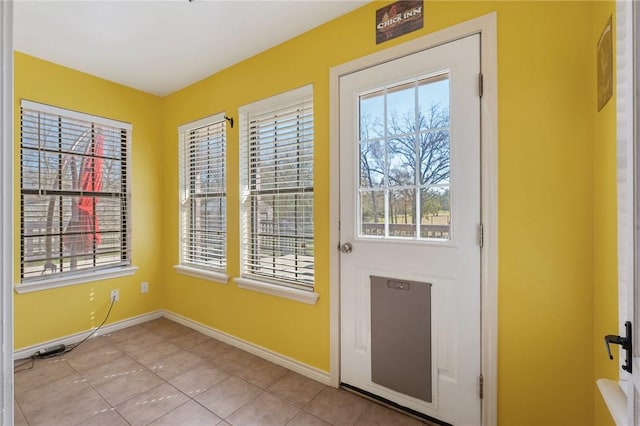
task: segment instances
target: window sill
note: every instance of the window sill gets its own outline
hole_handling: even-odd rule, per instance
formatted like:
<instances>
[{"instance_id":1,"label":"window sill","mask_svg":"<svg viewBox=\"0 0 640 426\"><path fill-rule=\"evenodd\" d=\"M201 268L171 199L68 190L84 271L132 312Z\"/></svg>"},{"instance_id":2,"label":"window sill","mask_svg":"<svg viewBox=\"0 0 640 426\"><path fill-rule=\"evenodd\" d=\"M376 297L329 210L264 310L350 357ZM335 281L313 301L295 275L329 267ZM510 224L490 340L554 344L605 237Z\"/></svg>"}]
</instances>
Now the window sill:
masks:
<instances>
[{"instance_id":1,"label":"window sill","mask_svg":"<svg viewBox=\"0 0 640 426\"><path fill-rule=\"evenodd\" d=\"M179 273L185 275L193 277L217 282L223 284L228 284L229 276L225 274L213 271L202 269L181 265L174 265L175 270Z\"/></svg>"},{"instance_id":2,"label":"window sill","mask_svg":"<svg viewBox=\"0 0 640 426\"><path fill-rule=\"evenodd\" d=\"M319 297L318 293L277 285L255 280L243 278L234 278L234 282L241 288L255 291L271 295L285 298L308 304L315 304Z\"/></svg>"},{"instance_id":3,"label":"window sill","mask_svg":"<svg viewBox=\"0 0 640 426\"><path fill-rule=\"evenodd\" d=\"M617 426L618 425L627 425L627 398L622 386L626 385L625 382L617 382L613 380L601 378L597 380L597 385L608 408Z\"/></svg>"},{"instance_id":4,"label":"window sill","mask_svg":"<svg viewBox=\"0 0 640 426\"><path fill-rule=\"evenodd\" d=\"M22 283L15 285L14 290L19 294L51 289L80 284L103 280L116 278L133 275L139 269L135 266L128 266L81 273L63 277L57 277L36 282Z\"/></svg>"}]
</instances>

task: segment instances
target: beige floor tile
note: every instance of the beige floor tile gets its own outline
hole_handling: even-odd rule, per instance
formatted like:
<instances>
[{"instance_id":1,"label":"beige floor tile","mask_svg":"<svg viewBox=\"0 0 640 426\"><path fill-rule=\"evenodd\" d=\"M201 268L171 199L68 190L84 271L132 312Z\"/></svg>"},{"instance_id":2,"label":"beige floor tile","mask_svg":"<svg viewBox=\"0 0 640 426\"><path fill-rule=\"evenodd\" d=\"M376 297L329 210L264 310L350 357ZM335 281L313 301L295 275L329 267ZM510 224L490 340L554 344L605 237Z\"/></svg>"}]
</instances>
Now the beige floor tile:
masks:
<instances>
[{"instance_id":1,"label":"beige floor tile","mask_svg":"<svg viewBox=\"0 0 640 426\"><path fill-rule=\"evenodd\" d=\"M303 407L321 392L326 386L316 381L303 376L290 370L287 374L268 388L269 391L299 407Z\"/></svg>"},{"instance_id":2,"label":"beige floor tile","mask_svg":"<svg viewBox=\"0 0 640 426\"><path fill-rule=\"evenodd\" d=\"M149 365L149 369L156 374L167 380L171 379L179 375L204 363L205 360L189 352L182 350L178 350L178 351Z\"/></svg>"},{"instance_id":3,"label":"beige floor tile","mask_svg":"<svg viewBox=\"0 0 640 426\"><path fill-rule=\"evenodd\" d=\"M248 368L252 364L258 360L258 357L245 351L235 348L225 352L214 359L214 363L220 368L231 374L236 374Z\"/></svg>"},{"instance_id":4,"label":"beige floor tile","mask_svg":"<svg viewBox=\"0 0 640 426\"><path fill-rule=\"evenodd\" d=\"M176 324L175 321L173 321L163 317L161 317L156 319L142 323L142 324L139 325L146 330L151 331L159 329Z\"/></svg>"},{"instance_id":5,"label":"beige floor tile","mask_svg":"<svg viewBox=\"0 0 640 426\"><path fill-rule=\"evenodd\" d=\"M266 392L262 391L256 398L244 405L226 419L230 423L235 426L283 426L297 414L300 410L296 407Z\"/></svg>"},{"instance_id":6,"label":"beige floor tile","mask_svg":"<svg viewBox=\"0 0 640 426\"><path fill-rule=\"evenodd\" d=\"M355 424L357 426L385 426L389 425L400 426L419 426L425 424L413 418L375 403L371 403L364 412L358 419Z\"/></svg>"},{"instance_id":7,"label":"beige floor tile","mask_svg":"<svg viewBox=\"0 0 640 426\"><path fill-rule=\"evenodd\" d=\"M236 375L263 389L266 389L273 384L284 377L288 370L278 365L266 360L259 358L256 362L252 363L249 367L241 371Z\"/></svg>"},{"instance_id":8,"label":"beige floor tile","mask_svg":"<svg viewBox=\"0 0 640 426\"><path fill-rule=\"evenodd\" d=\"M163 343L163 339L153 334L146 332L143 328L143 332L129 339L123 340L115 343L116 347L130 355L135 356L146 352L149 347Z\"/></svg>"},{"instance_id":9,"label":"beige floor tile","mask_svg":"<svg viewBox=\"0 0 640 426\"><path fill-rule=\"evenodd\" d=\"M300 411L286 426L331 426L330 424L304 411Z\"/></svg>"},{"instance_id":10,"label":"beige floor tile","mask_svg":"<svg viewBox=\"0 0 640 426\"><path fill-rule=\"evenodd\" d=\"M193 397L209 389L223 380L230 376L227 373L218 368L210 361L206 361L201 365L178 376L170 380L169 383L190 397Z\"/></svg>"},{"instance_id":11,"label":"beige floor tile","mask_svg":"<svg viewBox=\"0 0 640 426\"><path fill-rule=\"evenodd\" d=\"M14 422L17 422L23 420L26 424L26 421L24 415L17 402L14 399Z\"/></svg>"},{"instance_id":12,"label":"beige floor tile","mask_svg":"<svg viewBox=\"0 0 640 426\"><path fill-rule=\"evenodd\" d=\"M260 389L239 378L232 376L203 393L195 397L195 400L220 417L225 418L242 406L256 397Z\"/></svg>"},{"instance_id":13,"label":"beige floor tile","mask_svg":"<svg viewBox=\"0 0 640 426\"><path fill-rule=\"evenodd\" d=\"M95 348L89 347L83 347L84 344L89 344L89 340L62 357L77 371L81 373L96 366L112 361L123 356L125 354L115 346L110 344L98 343L100 346Z\"/></svg>"},{"instance_id":14,"label":"beige floor tile","mask_svg":"<svg viewBox=\"0 0 640 426\"><path fill-rule=\"evenodd\" d=\"M134 359L126 355L104 364L99 365L82 372L81 374L92 386L96 386L123 376L129 375L145 367L138 363Z\"/></svg>"},{"instance_id":15,"label":"beige floor tile","mask_svg":"<svg viewBox=\"0 0 640 426\"><path fill-rule=\"evenodd\" d=\"M170 323L160 327L152 328L150 331L154 334L164 339L170 339L182 335L188 331L190 331L190 329L180 324L170 321L168 322Z\"/></svg>"},{"instance_id":16,"label":"beige floor tile","mask_svg":"<svg viewBox=\"0 0 640 426\"><path fill-rule=\"evenodd\" d=\"M102 337L108 340L112 343L117 343L126 341L131 340L140 336L146 333L147 331L143 325L137 325L129 327L110 333L102 335Z\"/></svg>"},{"instance_id":17,"label":"beige floor tile","mask_svg":"<svg viewBox=\"0 0 640 426\"><path fill-rule=\"evenodd\" d=\"M36 360L32 369L24 370L16 373L14 377L14 394L18 396L31 389L42 386L68 376L74 375L76 373L61 357L48 358L50 359Z\"/></svg>"},{"instance_id":18,"label":"beige floor tile","mask_svg":"<svg viewBox=\"0 0 640 426\"><path fill-rule=\"evenodd\" d=\"M117 406L117 410L128 423L133 426L138 426L145 425L161 417L172 410L186 402L188 398L175 388L165 383L155 388L129 400Z\"/></svg>"},{"instance_id":19,"label":"beige floor tile","mask_svg":"<svg viewBox=\"0 0 640 426\"><path fill-rule=\"evenodd\" d=\"M124 372L109 380L93 386L95 389L110 405L115 406L127 400L150 390L165 382L161 378L147 369L138 364L133 365Z\"/></svg>"},{"instance_id":20,"label":"beige floor tile","mask_svg":"<svg viewBox=\"0 0 640 426\"><path fill-rule=\"evenodd\" d=\"M208 340L191 348L187 348L187 350L204 359L212 360L217 358L226 352L233 350L233 346L227 344L219 341L212 338Z\"/></svg>"},{"instance_id":21,"label":"beige floor tile","mask_svg":"<svg viewBox=\"0 0 640 426\"><path fill-rule=\"evenodd\" d=\"M77 425L78 426L129 426L129 425L116 410L115 408L109 408L103 412Z\"/></svg>"},{"instance_id":22,"label":"beige floor tile","mask_svg":"<svg viewBox=\"0 0 640 426\"><path fill-rule=\"evenodd\" d=\"M18 397L18 402L29 424L33 426L44 425L74 425L88 419L110 407L79 375L75 374L33 389Z\"/></svg>"},{"instance_id":23,"label":"beige floor tile","mask_svg":"<svg viewBox=\"0 0 640 426\"><path fill-rule=\"evenodd\" d=\"M29 426L29 425L26 420L27 419L21 418L23 419L15 419L14 422L13 426Z\"/></svg>"},{"instance_id":24,"label":"beige floor tile","mask_svg":"<svg viewBox=\"0 0 640 426\"><path fill-rule=\"evenodd\" d=\"M304 407L306 411L336 426L353 425L363 412L371 403L362 398L343 390L326 387L315 398Z\"/></svg>"},{"instance_id":25,"label":"beige floor tile","mask_svg":"<svg viewBox=\"0 0 640 426\"><path fill-rule=\"evenodd\" d=\"M140 351L136 351L136 353L132 355L137 361L146 366L150 366L155 362L163 358L179 351L180 347L165 341L161 340L157 343L147 347Z\"/></svg>"},{"instance_id":26,"label":"beige floor tile","mask_svg":"<svg viewBox=\"0 0 640 426\"><path fill-rule=\"evenodd\" d=\"M203 407L195 401L191 400L161 417L148 425L151 426L209 426L218 424L221 420L221 419L211 412Z\"/></svg>"},{"instance_id":27,"label":"beige floor tile","mask_svg":"<svg viewBox=\"0 0 640 426\"><path fill-rule=\"evenodd\" d=\"M183 349L188 350L194 347L207 341L211 340L211 337L201 333L194 330L188 330L179 335L169 339L170 342L178 346Z\"/></svg>"},{"instance_id":28,"label":"beige floor tile","mask_svg":"<svg viewBox=\"0 0 640 426\"><path fill-rule=\"evenodd\" d=\"M101 347L107 345L112 344L112 340L103 335L93 335L85 341L79 341L73 344L77 346L73 350L73 351L65 355L66 356L73 354L83 353L87 352L91 352L96 350Z\"/></svg>"},{"instance_id":29,"label":"beige floor tile","mask_svg":"<svg viewBox=\"0 0 640 426\"><path fill-rule=\"evenodd\" d=\"M345 391L331 388L255 356L166 319L160 319L87 340L83 345L62 357L35 361L34 368L15 374L15 425L20 426L54 425L59 426L87 426L166 425L194 426L200 424L221 425L283 425L296 426L359 425L413 425L428 424L391 410Z\"/></svg>"}]
</instances>

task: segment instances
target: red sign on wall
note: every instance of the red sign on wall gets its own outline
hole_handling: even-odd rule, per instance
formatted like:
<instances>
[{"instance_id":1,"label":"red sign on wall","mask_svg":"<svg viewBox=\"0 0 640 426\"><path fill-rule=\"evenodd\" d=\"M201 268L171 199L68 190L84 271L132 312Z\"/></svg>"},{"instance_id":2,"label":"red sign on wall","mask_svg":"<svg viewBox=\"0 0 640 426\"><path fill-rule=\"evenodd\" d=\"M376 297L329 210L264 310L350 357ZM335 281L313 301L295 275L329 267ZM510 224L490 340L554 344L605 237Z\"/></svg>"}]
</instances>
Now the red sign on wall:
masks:
<instances>
[{"instance_id":1,"label":"red sign on wall","mask_svg":"<svg viewBox=\"0 0 640 426\"><path fill-rule=\"evenodd\" d=\"M417 1L399 1L377 10L376 13L376 45L381 43L416 30L422 28L424 23L423 12L423 0Z\"/></svg>"}]
</instances>

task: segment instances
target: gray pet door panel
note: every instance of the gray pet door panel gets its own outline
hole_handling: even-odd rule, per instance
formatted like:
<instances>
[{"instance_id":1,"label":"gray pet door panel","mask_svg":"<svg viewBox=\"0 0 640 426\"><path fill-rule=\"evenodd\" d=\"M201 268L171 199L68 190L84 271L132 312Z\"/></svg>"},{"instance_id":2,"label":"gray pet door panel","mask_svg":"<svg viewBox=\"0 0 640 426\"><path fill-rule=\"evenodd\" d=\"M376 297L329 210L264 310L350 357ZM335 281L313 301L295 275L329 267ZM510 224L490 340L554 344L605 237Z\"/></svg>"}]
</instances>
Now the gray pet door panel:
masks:
<instances>
[{"instance_id":1,"label":"gray pet door panel","mask_svg":"<svg viewBox=\"0 0 640 426\"><path fill-rule=\"evenodd\" d=\"M371 368L372 382L393 390L432 403L431 316L431 283L420 282L371 276Z\"/></svg>"}]
</instances>

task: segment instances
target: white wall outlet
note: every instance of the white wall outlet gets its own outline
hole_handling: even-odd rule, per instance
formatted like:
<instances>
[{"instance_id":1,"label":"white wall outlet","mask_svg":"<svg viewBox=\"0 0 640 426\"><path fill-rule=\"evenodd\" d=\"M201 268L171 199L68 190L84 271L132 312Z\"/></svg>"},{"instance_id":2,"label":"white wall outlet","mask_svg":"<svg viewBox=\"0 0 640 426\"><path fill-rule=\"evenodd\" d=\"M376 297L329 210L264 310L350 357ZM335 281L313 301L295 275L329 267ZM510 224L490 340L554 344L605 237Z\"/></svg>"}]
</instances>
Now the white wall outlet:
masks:
<instances>
[{"instance_id":1,"label":"white wall outlet","mask_svg":"<svg viewBox=\"0 0 640 426\"><path fill-rule=\"evenodd\" d=\"M142 282L140 288L141 293L148 293L149 288L148 287L148 282Z\"/></svg>"},{"instance_id":2,"label":"white wall outlet","mask_svg":"<svg viewBox=\"0 0 640 426\"><path fill-rule=\"evenodd\" d=\"M115 301L115 302L119 301L119 290L115 289L113 290L111 290L110 297L110 301Z\"/></svg>"}]
</instances>

